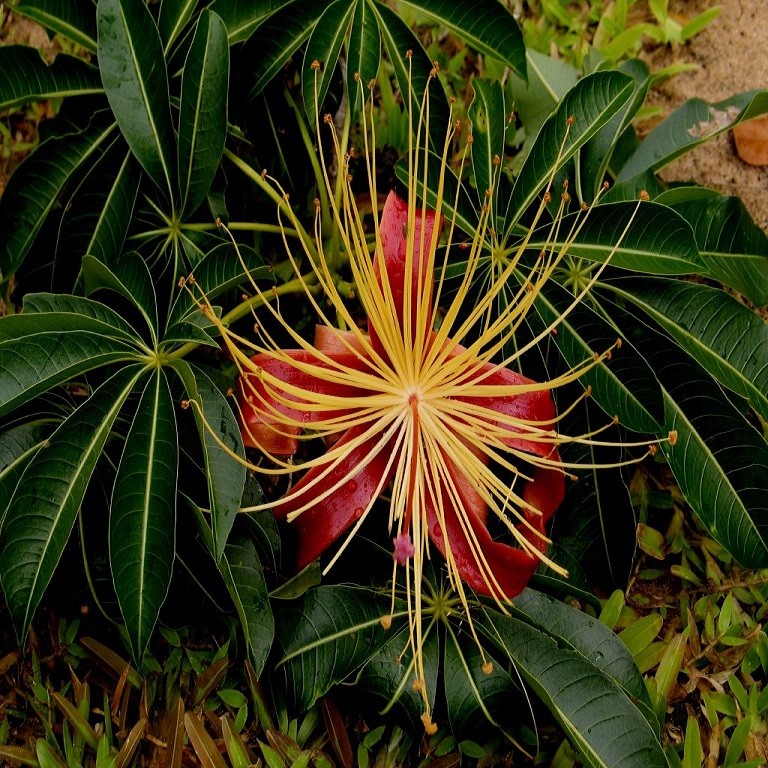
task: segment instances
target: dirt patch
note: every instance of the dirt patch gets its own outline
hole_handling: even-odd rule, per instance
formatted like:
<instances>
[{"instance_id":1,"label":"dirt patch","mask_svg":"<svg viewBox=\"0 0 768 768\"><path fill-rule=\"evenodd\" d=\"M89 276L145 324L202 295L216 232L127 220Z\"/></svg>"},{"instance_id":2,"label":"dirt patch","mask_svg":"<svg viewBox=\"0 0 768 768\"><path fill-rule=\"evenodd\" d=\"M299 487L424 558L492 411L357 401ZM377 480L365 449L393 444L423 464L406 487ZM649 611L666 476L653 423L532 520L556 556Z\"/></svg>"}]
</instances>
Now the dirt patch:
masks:
<instances>
[{"instance_id":1,"label":"dirt patch","mask_svg":"<svg viewBox=\"0 0 768 768\"><path fill-rule=\"evenodd\" d=\"M723 9L717 19L685 46L676 48L660 47L644 56L653 70L681 61L698 64L698 71L682 74L662 84L650 94L648 104L660 106L667 115L688 99L698 97L710 102L722 101L737 93L755 89L768 89L768 57L765 52L768 41L768 11L765 0L671 0L670 11L683 18L691 18L708 8L718 5ZM732 136L729 131L670 164L660 174L668 181L692 181L741 198L757 223L768 232L768 166L751 166L741 160L736 153Z\"/></svg>"}]
</instances>

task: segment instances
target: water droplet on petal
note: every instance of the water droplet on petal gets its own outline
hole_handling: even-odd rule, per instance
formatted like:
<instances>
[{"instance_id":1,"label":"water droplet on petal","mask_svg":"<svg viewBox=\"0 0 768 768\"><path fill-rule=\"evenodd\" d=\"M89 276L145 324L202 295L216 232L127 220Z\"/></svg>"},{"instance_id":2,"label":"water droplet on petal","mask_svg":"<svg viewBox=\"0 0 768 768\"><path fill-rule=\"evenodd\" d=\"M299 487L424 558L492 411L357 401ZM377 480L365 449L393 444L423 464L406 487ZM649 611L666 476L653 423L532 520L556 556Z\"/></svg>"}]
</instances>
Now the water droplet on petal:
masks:
<instances>
[{"instance_id":1,"label":"water droplet on petal","mask_svg":"<svg viewBox=\"0 0 768 768\"><path fill-rule=\"evenodd\" d=\"M355 519L359 519L363 516L364 511L363 507L356 507L354 511L354 515Z\"/></svg>"},{"instance_id":2,"label":"water droplet on petal","mask_svg":"<svg viewBox=\"0 0 768 768\"><path fill-rule=\"evenodd\" d=\"M358 490L358 485L357 481L353 480L350 480L347 484L347 489L349 493L354 493Z\"/></svg>"}]
</instances>

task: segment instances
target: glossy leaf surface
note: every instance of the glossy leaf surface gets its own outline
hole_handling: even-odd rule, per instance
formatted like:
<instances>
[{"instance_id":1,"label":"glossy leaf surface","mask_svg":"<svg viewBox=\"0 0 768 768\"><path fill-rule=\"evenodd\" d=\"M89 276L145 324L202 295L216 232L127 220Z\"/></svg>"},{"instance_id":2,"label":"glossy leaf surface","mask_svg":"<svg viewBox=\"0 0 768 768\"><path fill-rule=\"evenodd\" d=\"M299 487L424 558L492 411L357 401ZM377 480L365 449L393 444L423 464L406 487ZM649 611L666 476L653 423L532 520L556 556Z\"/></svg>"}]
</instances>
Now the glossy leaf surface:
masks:
<instances>
[{"instance_id":1,"label":"glossy leaf surface","mask_svg":"<svg viewBox=\"0 0 768 768\"><path fill-rule=\"evenodd\" d=\"M668 332L682 348L725 386L748 399L755 410L768 421L768 326L763 318L723 291L696 283L647 278L612 280L611 288L641 309Z\"/></svg>"},{"instance_id":2,"label":"glossy leaf surface","mask_svg":"<svg viewBox=\"0 0 768 768\"><path fill-rule=\"evenodd\" d=\"M70 534L88 482L122 406L142 373L139 365L124 368L103 384L51 435L44 450L37 453L24 472L10 504L3 527L0 554L0 582L7 600L18 639L22 644L33 615L54 572Z\"/></svg>"},{"instance_id":3,"label":"glossy leaf surface","mask_svg":"<svg viewBox=\"0 0 768 768\"><path fill-rule=\"evenodd\" d=\"M289 694L299 707L308 708L333 685L344 680L373 655L390 637L381 625L381 618L390 611L388 598L379 599L371 590L355 587L329 586L309 590L302 599L281 608L276 616L277 638L280 648L279 663L286 671Z\"/></svg>"},{"instance_id":4,"label":"glossy leaf surface","mask_svg":"<svg viewBox=\"0 0 768 768\"><path fill-rule=\"evenodd\" d=\"M534 202L537 196L550 180L555 170L561 167L588 140L617 113L632 94L632 79L618 72L601 72L583 78L566 94L555 111L542 126L515 182L507 207L505 225L507 232L516 224L522 215Z\"/></svg>"},{"instance_id":5,"label":"glossy leaf surface","mask_svg":"<svg viewBox=\"0 0 768 768\"><path fill-rule=\"evenodd\" d=\"M97 69L81 59L60 52L51 64L47 64L38 51L28 46L16 45L5 45L0 48L0 110L13 109L30 102L76 95L94 94L103 92Z\"/></svg>"},{"instance_id":6,"label":"glossy leaf surface","mask_svg":"<svg viewBox=\"0 0 768 768\"><path fill-rule=\"evenodd\" d=\"M26 160L10 178L0 203L0 283L8 279L26 257L43 223L75 171L95 155L113 134L115 127L114 123L105 126L101 121L95 120L89 128L79 133L48 139Z\"/></svg>"},{"instance_id":7,"label":"glossy leaf surface","mask_svg":"<svg viewBox=\"0 0 768 768\"><path fill-rule=\"evenodd\" d=\"M489 610L481 625L482 631L512 662L527 684L553 713L586 764L595 768L644 768L666 765L661 745L648 721L616 682L578 652L559 647L554 639L525 623Z\"/></svg>"},{"instance_id":8,"label":"glossy leaf surface","mask_svg":"<svg viewBox=\"0 0 768 768\"><path fill-rule=\"evenodd\" d=\"M21 14L62 35L92 53L96 53L96 25L93 4L90 0L21 0L14 8L15 12Z\"/></svg>"},{"instance_id":9,"label":"glossy leaf surface","mask_svg":"<svg viewBox=\"0 0 768 768\"><path fill-rule=\"evenodd\" d=\"M151 179L174 200L175 196L175 142L170 110L168 79L164 63L163 49L159 33L149 9L142 0L100 0L97 7L99 64L106 95L125 140Z\"/></svg>"},{"instance_id":10,"label":"glossy leaf surface","mask_svg":"<svg viewBox=\"0 0 768 768\"><path fill-rule=\"evenodd\" d=\"M566 247L569 256L602 263L608 260L614 266L633 271L665 275L681 275L704 272L706 268L698 250L696 238L690 226L683 217L665 206L650 202L622 202L592 206L588 212L576 212L564 216L557 236L552 237L548 226L534 233L529 246L536 252L547 245L561 249Z\"/></svg>"},{"instance_id":11,"label":"glossy leaf surface","mask_svg":"<svg viewBox=\"0 0 768 768\"><path fill-rule=\"evenodd\" d=\"M681 355L678 348L655 334L640 347L655 371L664 390L665 404L664 430L677 430L677 443L673 446L665 446L664 451L682 492L705 527L743 566L758 568L768 565L768 445L731 403L720 388L697 364Z\"/></svg>"},{"instance_id":12,"label":"glossy leaf surface","mask_svg":"<svg viewBox=\"0 0 768 768\"><path fill-rule=\"evenodd\" d=\"M240 430L230 405L208 376L198 367L181 360L172 364L183 383L189 399L195 401L199 407L193 407L203 452L210 508L210 526L212 534L212 554L217 562L221 559L236 516L240 508L244 488L246 472L245 467L241 462L245 456ZM239 456L241 461L236 460L231 454Z\"/></svg>"},{"instance_id":13,"label":"glossy leaf surface","mask_svg":"<svg viewBox=\"0 0 768 768\"><path fill-rule=\"evenodd\" d=\"M150 377L143 392L126 439L113 490L110 519L110 561L115 589L130 641L132 654L137 663L141 660L169 587L175 551L176 489L178 470L178 442L173 402L164 370L158 369Z\"/></svg>"},{"instance_id":14,"label":"glossy leaf surface","mask_svg":"<svg viewBox=\"0 0 768 768\"><path fill-rule=\"evenodd\" d=\"M229 82L229 51L226 26L219 16L204 10L200 15L184 68L182 78L178 142L178 164L182 207L186 213L193 213L206 197L222 157L227 128L227 102Z\"/></svg>"}]
</instances>

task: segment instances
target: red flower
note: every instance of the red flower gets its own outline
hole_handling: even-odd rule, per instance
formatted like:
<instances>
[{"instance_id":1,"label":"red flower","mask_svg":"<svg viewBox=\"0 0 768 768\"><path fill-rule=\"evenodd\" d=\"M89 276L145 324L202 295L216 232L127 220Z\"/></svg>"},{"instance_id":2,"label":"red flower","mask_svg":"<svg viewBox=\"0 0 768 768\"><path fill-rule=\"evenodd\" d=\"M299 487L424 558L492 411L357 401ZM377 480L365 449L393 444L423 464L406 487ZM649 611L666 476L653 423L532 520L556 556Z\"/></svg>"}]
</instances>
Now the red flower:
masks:
<instances>
[{"instance_id":1,"label":"red flower","mask_svg":"<svg viewBox=\"0 0 768 768\"><path fill-rule=\"evenodd\" d=\"M320 433L332 445L324 457L313 461L289 493L271 505L278 518L292 520L298 534L299 567L311 562L364 518L379 495L393 483L389 525L395 537L395 559L402 565L409 557L420 558L427 536L448 561L450 569L478 592L504 600L522 591L546 549L545 526L564 496L564 477L552 435L555 413L550 391L515 372L490 362L476 343L469 349L432 328L435 248L440 230L433 212L417 211L394 193L389 193L378 229L378 246L372 267L356 266L371 282L356 280L368 318L368 334L319 326L313 348L265 351L253 357L238 383L244 442L276 458L295 455L304 428ZM490 472L489 461L507 464L526 457L536 466L521 492L507 487ZM512 528L519 546L493 540L487 526L489 508L507 524L514 514L522 521Z\"/></svg>"}]
</instances>

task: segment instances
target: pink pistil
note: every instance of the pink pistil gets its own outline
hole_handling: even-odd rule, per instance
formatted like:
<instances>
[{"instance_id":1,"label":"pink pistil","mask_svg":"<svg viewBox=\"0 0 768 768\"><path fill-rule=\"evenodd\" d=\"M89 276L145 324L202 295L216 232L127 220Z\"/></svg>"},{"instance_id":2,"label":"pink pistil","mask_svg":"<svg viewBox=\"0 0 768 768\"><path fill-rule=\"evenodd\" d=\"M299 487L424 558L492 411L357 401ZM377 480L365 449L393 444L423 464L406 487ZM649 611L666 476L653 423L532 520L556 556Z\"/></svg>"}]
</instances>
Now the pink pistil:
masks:
<instances>
[{"instance_id":1,"label":"pink pistil","mask_svg":"<svg viewBox=\"0 0 768 768\"><path fill-rule=\"evenodd\" d=\"M394 557L399 565L404 566L411 557L413 557L415 550L411 537L408 533L403 533L393 539L394 549Z\"/></svg>"}]
</instances>

